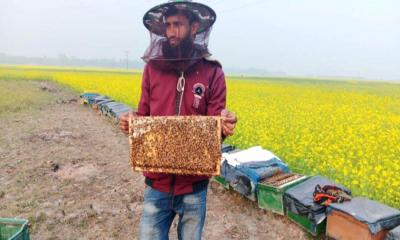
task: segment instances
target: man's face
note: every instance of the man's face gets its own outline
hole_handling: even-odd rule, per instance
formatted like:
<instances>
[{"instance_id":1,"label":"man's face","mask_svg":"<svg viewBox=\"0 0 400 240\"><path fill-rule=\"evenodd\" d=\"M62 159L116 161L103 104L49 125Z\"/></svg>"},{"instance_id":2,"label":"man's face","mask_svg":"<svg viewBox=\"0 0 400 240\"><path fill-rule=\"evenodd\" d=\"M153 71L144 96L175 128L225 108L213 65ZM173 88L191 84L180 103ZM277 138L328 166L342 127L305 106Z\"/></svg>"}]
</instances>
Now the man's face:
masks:
<instances>
[{"instance_id":1,"label":"man's face","mask_svg":"<svg viewBox=\"0 0 400 240\"><path fill-rule=\"evenodd\" d=\"M179 45L183 39L194 36L197 31L198 27L198 23L194 23L190 25L189 20L184 16L180 15L176 15L174 16L170 16L166 18L166 36L168 40L171 47L175 47L179 46Z\"/></svg>"}]
</instances>

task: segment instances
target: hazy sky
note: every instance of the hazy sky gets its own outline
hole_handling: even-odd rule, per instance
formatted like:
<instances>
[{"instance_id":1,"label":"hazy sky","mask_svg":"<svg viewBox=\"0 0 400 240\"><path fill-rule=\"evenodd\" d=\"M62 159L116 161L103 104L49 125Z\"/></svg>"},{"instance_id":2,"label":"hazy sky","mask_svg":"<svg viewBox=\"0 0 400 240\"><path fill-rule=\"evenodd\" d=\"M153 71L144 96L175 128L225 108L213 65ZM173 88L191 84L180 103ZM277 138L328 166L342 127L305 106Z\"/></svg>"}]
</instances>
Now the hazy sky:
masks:
<instances>
[{"instance_id":1,"label":"hazy sky","mask_svg":"<svg viewBox=\"0 0 400 240\"><path fill-rule=\"evenodd\" d=\"M210 49L215 58L219 59L225 67L236 68L258 68L273 72L284 72L291 75L316 75L359 76L376 79L400 80L400 0L337 0L331 1L313 0L205 0L199 1L212 7L217 12L217 20L210 37ZM124 50L129 50L131 58L139 61L149 42L149 35L142 23L143 14L153 6L164 2L153 0L0 0L0 52L12 55L39 56L55 57L62 53L81 58L124 58Z\"/></svg>"}]
</instances>

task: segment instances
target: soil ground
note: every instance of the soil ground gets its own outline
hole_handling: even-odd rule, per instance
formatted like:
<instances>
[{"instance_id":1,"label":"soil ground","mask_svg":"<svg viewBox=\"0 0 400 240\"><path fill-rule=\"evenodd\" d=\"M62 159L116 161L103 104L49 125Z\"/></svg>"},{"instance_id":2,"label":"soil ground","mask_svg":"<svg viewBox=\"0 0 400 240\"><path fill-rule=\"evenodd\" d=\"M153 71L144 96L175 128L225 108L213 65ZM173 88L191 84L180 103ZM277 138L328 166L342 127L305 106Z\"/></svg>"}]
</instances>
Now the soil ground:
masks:
<instances>
[{"instance_id":1,"label":"soil ground","mask_svg":"<svg viewBox=\"0 0 400 240\"><path fill-rule=\"evenodd\" d=\"M129 160L128 139L110 120L98 114L93 110L79 104L78 94L69 90L49 82L23 82L14 83L0 80L0 90L15 92L18 86L29 84L23 94L25 107L21 108L8 106L9 111L0 112L0 217L19 217L29 219L31 225L31 239L137 239L138 228L142 208L144 181L143 174L131 171ZM285 218L260 209L252 202L234 192L226 190L218 184L214 182L209 185L207 207L207 214L203 239L310 239L309 235ZM176 222L174 222L170 234L170 239L176 239ZM20 104L15 96L15 104Z\"/></svg>"}]
</instances>

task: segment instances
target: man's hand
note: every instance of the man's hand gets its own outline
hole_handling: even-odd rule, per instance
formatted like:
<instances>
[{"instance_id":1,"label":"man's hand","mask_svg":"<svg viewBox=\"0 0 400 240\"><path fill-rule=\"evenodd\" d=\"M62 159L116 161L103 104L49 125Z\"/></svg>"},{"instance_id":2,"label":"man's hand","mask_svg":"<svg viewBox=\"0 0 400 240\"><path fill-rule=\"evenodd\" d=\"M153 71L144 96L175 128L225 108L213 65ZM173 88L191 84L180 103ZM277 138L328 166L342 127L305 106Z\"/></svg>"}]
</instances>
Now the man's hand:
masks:
<instances>
[{"instance_id":1,"label":"man's hand","mask_svg":"<svg viewBox=\"0 0 400 240\"><path fill-rule=\"evenodd\" d=\"M236 114L225 109L221 111L222 123L222 132L223 136L227 137L233 135L235 126L236 126L237 120Z\"/></svg>"},{"instance_id":2,"label":"man's hand","mask_svg":"<svg viewBox=\"0 0 400 240\"><path fill-rule=\"evenodd\" d=\"M132 112L128 112L128 113L121 115L119 122L119 126L122 132L126 134L129 134L129 119L134 116L136 115L136 114Z\"/></svg>"}]
</instances>

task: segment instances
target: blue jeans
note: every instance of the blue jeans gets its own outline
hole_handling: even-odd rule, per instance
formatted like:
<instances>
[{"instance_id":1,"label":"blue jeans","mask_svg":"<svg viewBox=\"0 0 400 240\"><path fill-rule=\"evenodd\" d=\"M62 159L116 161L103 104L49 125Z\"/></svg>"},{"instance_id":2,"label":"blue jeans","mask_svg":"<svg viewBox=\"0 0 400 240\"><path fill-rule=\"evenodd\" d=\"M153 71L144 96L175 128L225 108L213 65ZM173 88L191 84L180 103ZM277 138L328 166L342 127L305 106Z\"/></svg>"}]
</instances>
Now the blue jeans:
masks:
<instances>
[{"instance_id":1,"label":"blue jeans","mask_svg":"<svg viewBox=\"0 0 400 240\"><path fill-rule=\"evenodd\" d=\"M140 222L140 228L139 235L141 240L168 240L169 230L174 218L178 213L179 219L177 230L178 239L182 240L191 239L200 240L205 220L206 208L207 187L199 192L175 196L168 193L164 193L148 186L147 186L144 192L144 207Z\"/></svg>"}]
</instances>

